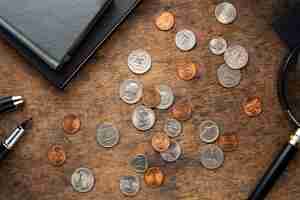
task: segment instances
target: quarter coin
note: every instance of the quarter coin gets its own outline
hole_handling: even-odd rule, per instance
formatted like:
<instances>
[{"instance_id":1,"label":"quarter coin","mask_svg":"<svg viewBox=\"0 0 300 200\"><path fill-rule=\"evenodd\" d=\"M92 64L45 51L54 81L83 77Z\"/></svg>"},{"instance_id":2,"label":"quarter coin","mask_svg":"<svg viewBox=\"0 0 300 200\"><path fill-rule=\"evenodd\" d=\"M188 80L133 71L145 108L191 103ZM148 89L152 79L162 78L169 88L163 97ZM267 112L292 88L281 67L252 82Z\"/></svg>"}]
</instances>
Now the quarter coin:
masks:
<instances>
[{"instance_id":1,"label":"quarter coin","mask_svg":"<svg viewBox=\"0 0 300 200\"><path fill-rule=\"evenodd\" d=\"M176 137L180 135L182 131L182 125L178 120L174 119L167 119L167 121L165 123L164 127L164 131L168 136L172 138Z\"/></svg>"},{"instance_id":2,"label":"quarter coin","mask_svg":"<svg viewBox=\"0 0 300 200\"><path fill-rule=\"evenodd\" d=\"M226 51L227 47L227 43L225 39L221 37L216 37L212 39L211 39L209 43L209 49L211 52L212 53L216 55L221 55Z\"/></svg>"},{"instance_id":3,"label":"quarter coin","mask_svg":"<svg viewBox=\"0 0 300 200\"><path fill-rule=\"evenodd\" d=\"M66 154L62 146L60 145L54 145L49 149L48 154L48 159L51 165L56 166L61 166L65 163L66 159Z\"/></svg>"},{"instance_id":4,"label":"quarter coin","mask_svg":"<svg viewBox=\"0 0 300 200\"><path fill-rule=\"evenodd\" d=\"M73 114L69 114L65 116L63 120L63 128L64 132L70 135L74 135L75 134L79 131L81 126L81 122L78 116L77 116Z\"/></svg>"},{"instance_id":5,"label":"quarter coin","mask_svg":"<svg viewBox=\"0 0 300 200\"><path fill-rule=\"evenodd\" d=\"M153 87L147 87L144 89L143 96L142 100L144 105L148 107L153 108L157 107L160 103L161 99L160 101L160 95L157 90Z\"/></svg>"},{"instance_id":6,"label":"quarter coin","mask_svg":"<svg viewBox=\"0 0 300 200\"><path fill-rule=\"evenodd\" d=\"M218 141L218 145L222 148L224 152L229 152L233 151L237 149L239 144L239 139L236 133L225 133L227 134L223 134L219 137Z\"/></svg>"},{"instance_id":7,"label":"quarter coin","mask_svg":"<svg viewBox=\"0 0 300 200\"><path fill-rule=\"evenodd\" d=\"M167 162L174 162L179 159L180 155L181 157L182 152L181 145L180 147L179 143L175 142L171 142L170 146L169 147L166 151L160 153L162 159Z\"/></svg>"},{"instance_id":8,"label":"quarter coin","mask_svg":"<svg viewBox=\"0 0 300 200\"><path fill-rule=\"evenodd\" d=\"M116 127L109 123L104 123L102 124L98 124L96 128L96 139L99 145L100 145L106 148L110 148L118 144L120 137L119 131Z\"/></svg>"},{"instance_id":9,"label":"quarter coin","mask_svg":"<svg viewBox=\"0 0 300 200\"><path fill-rule=\"evenodd\" d=\"M215 14L216 18L220 23L225 24L229 24L233 22L236 19L237 15L237 11L234 5L230 3L226 2L224 2L219 4L218 4L215 9Z\"/></svg>"},{"instance_id":10,"label":"quarter coin","mask_svg":"<svg viewBox=\"0 0 300 200\"><path fill-rule=\"evenodd\" d=\"M213 144L209 144L204 147L203 148L200 153L200 161L203 166L208 169L216 169L222 166L222 165L224 161L224 154L222 150L218 146Z\"/></svg>"},{"instance_id":11,"label":"quarter coin","mask_svg":"<svg viewBox=\"0 0 300 200\"><path fill-rule=\"evenodd\" d=\"M130 70L131 71L136 74L143 74L149 71L151 68L152 63L150 54L144 50L140 49L132 51L128 57L128 66Z\"/></svg>"},{"instance_id":12,"label":"quarter coin","mask_svg":"<svg viewBox=\"0 0 300 200\"><path fill-rule=\"evenodd\" d=\"M182 100L177 102L176 102L173 107L172 106L171 113L172 117L180 121L185 121L191 118L192 116L192 106L190 102L186 100Z\"/></svg>"},{"instance_id":13,"label":"quarter coin","mask_svg":"<svg viewBox=\"0 0 300 200\"><path fill-rule=\"evenodd\" d=\"M144 106L140 105L141 106L137 106L134 111L132 117L132 122L135 128L139 129L137 130L145 131L150 129L154 126L156 119L155 114L153 110Z\"/></svg>"},{"instance_id":14,"label":"quarter coin","mask_svg":"<svg viewBox=\"0 0 300 200\"><path fill-rule=\"evenodd\" d=\"M197 41L195 34L191 31L186 29L180 31L176 34L175 41L177 48L181 50L182 51L189 51L193 49L196 45Z\"/></svg>"},{"instance_id":15,"label":"quarter coin","mask_svg":"<svg viewBox=\"0 0 300 200\"><path fill-rule=\"evenodd\" d=\"M165 85L158 85L156 88L160 95L160 104L156 107L159 109L166 109L170 108L173 104L175 99L175 97L172 90L169 86Z\"/></svg>"},{"instance_id":16,"label":"quarter coin","mask_svg":"<svg viewBox=\"0 0 300 200\"><path fill-rule=\"evenodd\" d=\"M120 92L120 97L125 103L130 104L134 104L138 102L142 97L143 93L143 86L141 82L136 80L129 80L131 79L123 81L120 87L119 94Z\"/></svg>"},{"instance_id":17,"label":"quarter coin","mask_svg":"<svg viewBox=\"0 0 300 200\"><path fill-rule=\"evenodd\" d=\"M164 177L165 177L163 173L160 168L156 167L152 167L147 170L144 176L144 181L147 186L154 187L158 187L162 185L164 181Z\"/></svg>"},{"instance_id":18,"label":"quarter coin","mask_svg":"<svg viewBox=\"0 0 300 200\"><path fill-rule=\"evenodd\" d=\"M234 70L230 68L225 64L223 64L218 68L217 73L217 77L219 82L223 87L228 88L232 88L238 86L241 80L242 76L240 70Z\"/></svg>"},{"instance_id":19,"label":"quarter coin","mask_svg":"<svg viewBox=\"0 0 300 200\"><path fill-rule=\"evenodd\" d=\"M246 66L248 62L249 58L247 50L243 47L239 45L232 45L227 48L224 54L224 58L225 62L230 68L235 69L240 69Z\"/></svg>"},{"instance_id":20,"label":"quarter coin","mask_svg":"<svg viewBox=\"0 0 300 200\"><path fill-rule=\"evenodd\" d=\"M138 177L134 176L122 176L120 179L120 190L124 195L129 196L134 196L139 192L140 188L140 182Z\"/></svg>"},{"instance_id":21,"label":"quarter coin","mask_svg":"<svg viewBox=\"0 0 300 200\"><path fill-rule=\"evenodd\" d=\"M258 97L251 97L253 98L248 98L245 102L243 106L244 112L250 117L255 117L262 113L262 103L260 98Z\"/></svg>"},{"instance_id":22,"label":"quarter coin","mask_svg":"<svg viewBox=\"0 0 300 200\"><path fill-rule=\"evenodd\" d=\"M95 179L93 174L91 170L87 168L79 168L75 170L75 171L72 175L71 180L72 188L73 186L74 190L78 192L83 193L91 191L94 186L95 182Z\"/></svg>"},{"instance_id":23,"label":"quarter coin","mask_svg":"<svg viewBox=\"0 0 300 200\"><path fill-rule=\"evenodd\" d=\"M175 23L175 18L173 14L169 12L165 11L166 12L163 12L156 18L155 23L156 27L160 30L164 31L168 31L168 30L172 29Z\"/></svg>"},{"instance_id":24,"label":"quarter coin","mask_svg":"<svg viewBox=\"0 0 300 200\"><path fill-rule=\"evenodd\" d=\"M198 66L196 64L192 63L190 64L181 64L177 66L177 75L179 79L187 81L190 80L194 79L197 75L198 71Z\"/></svg>"},{"instance_id":25,"label":"quarter coin","mask_svg":"<svg viewBox=\"0 0 300 200\"><path fill-rule=\"evenodd\" d=\"M206 143L212 143L216 141L218 139L219 135L219 128L217 124L213 121L209 120L205 120L199 125L198 129L200 137L201 140Z\"/></svg>"},{"instance_id":26,"label":"quarter coin","mask_svg":"<svg viewBox=\"0 0 300 200\"><path fill-rule=\"evenodd\" d=\"M145 155L141 154L139 154L135 156L130 162L130 166L138 173L144 173L148 168L148 161Z\"/></svg>"},{"instance_id":27,"label":"quarter coin","mask_svg":"<svg viewBox=\"0 0 300 200\"><path fill-rule=\"evenodd\" d=\"M170 140L168 136L164 134L155 134L152 138L152 146L155 151L162 152L166 151L168 149L170 145Z\"/></svg>"}]
</instances>

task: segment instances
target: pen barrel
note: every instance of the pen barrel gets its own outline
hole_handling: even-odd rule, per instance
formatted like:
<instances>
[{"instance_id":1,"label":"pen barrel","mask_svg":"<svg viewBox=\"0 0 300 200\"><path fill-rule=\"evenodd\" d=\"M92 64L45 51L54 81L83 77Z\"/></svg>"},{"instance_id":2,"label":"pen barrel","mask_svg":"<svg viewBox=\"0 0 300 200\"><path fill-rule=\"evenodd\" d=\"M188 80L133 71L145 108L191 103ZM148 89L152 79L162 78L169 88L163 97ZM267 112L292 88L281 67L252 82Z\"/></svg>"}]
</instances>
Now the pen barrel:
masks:
<instances>
[{"instance_id":1,"label":"pen barrel","mask_svg":"<svg viewBox=\"0 0 300 200\"><path fill-rule=\"evenodd\" d=\"M2 144L0 144L0 160L3 160L6 156L7 155L9 150Z\"/></svg>"},{"instance_id":2,"label":"pen barrel","mask_svg":"<svg viewBox=\"0 0 300 200\"><path fill-rule=\"evenodd\" d=\"M0 113L13 111L16 110L16 106L11 102L8 102L8 103L1 105L0 106Z\"/></svg>"}]
</instances>

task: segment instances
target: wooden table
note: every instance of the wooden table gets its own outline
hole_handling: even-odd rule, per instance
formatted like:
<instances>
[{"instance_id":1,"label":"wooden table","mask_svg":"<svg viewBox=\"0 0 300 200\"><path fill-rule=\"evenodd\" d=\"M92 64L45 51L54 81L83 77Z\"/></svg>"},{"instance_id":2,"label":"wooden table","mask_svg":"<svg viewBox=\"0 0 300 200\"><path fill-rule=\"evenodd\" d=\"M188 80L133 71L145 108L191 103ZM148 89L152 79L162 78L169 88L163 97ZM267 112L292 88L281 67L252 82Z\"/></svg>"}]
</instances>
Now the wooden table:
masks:
<instances>
[{"instance_id":1,"label":"wooden table","mask_svg":"<svg viewBox=\"0 0 300 200\"><path fill-rule=\"evenodd\" d=\"M34 127L1 165L0 186L0 199L11 200L110 200L127 199L119 192L119 177L123 175L135 174L128 165L128 159L143 150L150 151L149 142L152 134L162 130L163 123L169 114L167 111L155 111L158 119L154 128L145 134L139 133L131 124L131 113L136 105L130 106L121 101L118 94L119 86L122 81L129 78L141 80L146 86L163 83L170 85L177 96L186 96L191 99L193 106L193 118L184 123L184 134L177 139L184 149L184 156L175 164L166 164L159 159L155 153L150 155L151 164L161 166L167 178L163 187L155 189L147 188L143 183L140 193L132 199L165 200L237 200L244 199L271 161L274 155L287 140L292 129L278 103L276 91L276 74L286 49L271 28L273 1L233 0L238 10L238 19L231 25L220 25L214 17L214 8L219 1L181 0L151 0L143 2L129 18L108 40L67 89L63 92L53 87L7 43L0 39L0 95L24 95L27 104L22 111L0 115L1 138L6 135L9 129L26 117L32 116L34 120ZM203 119L212 119L217 121L225 132L237 132L240 139L240 145L237 151L225 154L226 159L223 167L215 171L206 170L199 163L199 149L204 146L199 140L196 127ZM233 89L221 88L216 79L216 68L224 62L222 56L213 56L207 48L209 39L217 35L221 35L228 40L230 44L241 44L249 50L250 61L247 67L242 71L243 79L238 87ZM299 153L267 199L286 200L295 200L300 198L300 175L296 170L300 163ZM113 149L103 149L95 143L95 126L102 122L112 122L121 130L121 143ZM70 185L70 177L74 170L80 166L88 167L93 170L97 180L96 185L92 192L84 194L75 193ZM149 73L139 76L130 73L127 66L127 57L130 52L139 48L145 49L152 55L153 67ZM202 63L205 67L205 76L200 80L186 82L176 79L175 62L182 61ZM176 49L174 39L176 32L184 28L194 31L198 37L198 46L191 52L183 53ZM153 23L156 15L165 8L176 14L176 26L171 32L161 32L156 29ZM249 118L241 111L241 103L249 96L260 96L263 101L263 112L258 118ZM47 150L53 144L62 144L67 152L67 163L62 167L52 167L47 160ZM82 123L81 131L73 136L66 136L61 128L63 116L72 112L80 116Z\"/></svg>"}]
</instances>

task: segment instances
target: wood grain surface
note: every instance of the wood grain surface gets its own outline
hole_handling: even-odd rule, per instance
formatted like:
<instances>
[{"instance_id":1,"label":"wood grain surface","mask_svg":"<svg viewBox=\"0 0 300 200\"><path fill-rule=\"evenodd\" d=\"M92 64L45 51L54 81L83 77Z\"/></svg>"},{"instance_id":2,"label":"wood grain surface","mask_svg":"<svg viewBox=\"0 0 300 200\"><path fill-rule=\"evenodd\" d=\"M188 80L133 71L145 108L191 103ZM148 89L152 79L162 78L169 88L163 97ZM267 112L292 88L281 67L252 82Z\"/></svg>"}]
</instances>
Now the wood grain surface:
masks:
<instances>
[{"instance_id":1,"label":"wood grain surface","mask_svg":"<svg viewBox=\"0 0 300 200\"><path fill-rule=\"evenodd\" d=\"M147 188L143 183L140 193L131 199L141 200L238 200L245 199L276 153L288 139L293 130L279 105L276 90L276 74L281 61L287 50L273 31L271 26L274 4L273 0L232 0L238 11L238 18L232 25L220 25L214 17L214 9L219 0L145 0L98 51L94 58L81 71L79 75L65 91L60 91L52 86L28 63L11 47L4 41L0 39L0 95L23 95L26 99L26 104L23 109L13 113L2 114L0 120L0 135L2 139L16 123L31 115L35 121L33 127L8 157L0 166L0 200L113 200L130 199L119 192L119 178L123 175L135 174L128 164L128 160L137 153L144 152L148 154L152 166L161 166L167 177L163 187L155 189ZM164 120L169 116L169 112L156 110L157 120L155 127L144 134L136 130L131 123L131 114L136 105L129 106L119 99L119 86L122 81L129 78L141 80L145 85L167 84L172 87L177 97L189 97L193 105L193 118L184 123L184 133L176 140L183 146L184 154L178 162L171 164L163 163L148 145L152 134L162 130ZM204 169L199 162L199 150L205 145L200 142L196 128L199 123L206 119L212 119L218 122L222 128L222 132L236 132L241 140L238 151L225 153L225 162L222 168L212 171ZM233 89L222 88L218 83L216 77L216 68L224 62L222 56L213 56L207 48L209 39L220 34L231 44L239 44L245 46L249 53L250 59L248 66L242 71L243 78L240 85ZM300 165L300 155L298 154L267 199L286 200L296 200L300 198L300 174L296 167ZM120 129L121 135L120 143L112 149L105 149L98 146L95 139L96 125L102 122L112 122ZM152 70L146 74L137 76L129 72L127 65L127 56L131 51L140 48L145 49L152 55L153 63ZM87 167L93 170L96 178L96 185L90 193L82 194L74 192L70 184L70 176L77 167ZM176 79L176 63L180 61L202 63L205 67L205 74L202 79L187 82ZM198 38L198 46L190 52L183 53L176 49L174 39L176 32L185 28L195 31ZM242 112L241 105L245 98L256 95L263 99L263 112L258 118L249 118ZM52 167L47 160L47 151L52 144L62 144L67 152L67 161L63 167ZM158 31L153 24L156 15L167 9L176 15L176 26L169 32ZM82 122L81 130L76 135L70 136L65 135L62 129L62 120L65 115L71 113L79 115Z\"/></svg>"}]
</instances>

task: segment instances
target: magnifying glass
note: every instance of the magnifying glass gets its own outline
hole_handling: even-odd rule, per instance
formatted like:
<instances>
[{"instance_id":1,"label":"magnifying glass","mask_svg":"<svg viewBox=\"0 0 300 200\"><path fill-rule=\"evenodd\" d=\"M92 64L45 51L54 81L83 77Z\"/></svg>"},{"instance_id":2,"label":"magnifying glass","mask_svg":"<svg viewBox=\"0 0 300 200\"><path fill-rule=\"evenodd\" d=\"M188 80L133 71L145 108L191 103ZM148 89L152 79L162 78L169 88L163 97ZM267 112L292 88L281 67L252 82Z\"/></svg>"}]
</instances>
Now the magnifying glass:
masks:
<instances>
[{"instance_id":1,"label":"magnifying glass","mask_svg":"<svg viewBox=\"0 0 300 200\"><path fill-rule=\"evenodd\" d=\"M274 160L263 176L258 182L257 186L253 191L248 198L248 200L260 200L264 199L276 181L280 176L287 166L290 160L292 160L297 151L297 145L300 141L300 46L298 46L288 55L283 64L279 72L278 87L278 94L280 102L284 111L287 113L288 117L296 129L295 133L290 138L290 140L284 147Z\"/></svg>"}]
</instances>

